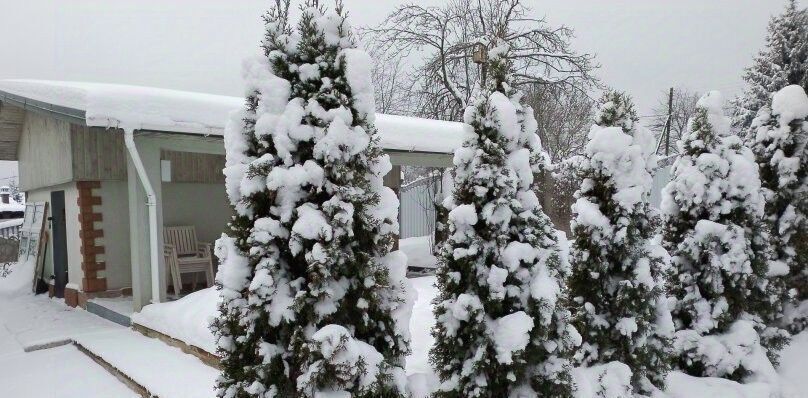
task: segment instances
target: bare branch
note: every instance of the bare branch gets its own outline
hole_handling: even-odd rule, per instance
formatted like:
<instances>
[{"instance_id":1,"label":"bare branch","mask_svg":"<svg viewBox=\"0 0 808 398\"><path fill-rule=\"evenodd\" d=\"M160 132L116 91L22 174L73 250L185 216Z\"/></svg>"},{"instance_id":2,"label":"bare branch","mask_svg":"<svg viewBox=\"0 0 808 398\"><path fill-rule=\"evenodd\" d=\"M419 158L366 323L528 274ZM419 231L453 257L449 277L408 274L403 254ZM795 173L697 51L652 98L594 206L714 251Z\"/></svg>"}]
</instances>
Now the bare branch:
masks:
<instances>
[{"instance_id":1,"label":"bare branch","mask_svg":"<svg viewBox=\"0 0 808 398\"><path fill-rule=\"evenodd\" d=\"M426 7L413 4L401 6L395 10L379 26L363 29L363 35L375 50L373 58L379 62L394 62L406 71L397 74L397 80L410 79L410 83L399 85L399 89L407 89L407 114L461 121L465 105L473 95L481 77L480 69L470 61L475 42L503 42L508 45L515 86L545 85L558 87L566 92L584 93L599 85L592 72L597 68L592 55L575 53L571 48L572 30L564 26L550 28L543 19L529 17L530 10L518 0L451 0L443 7Z\"/></svg>"}]
</instances>

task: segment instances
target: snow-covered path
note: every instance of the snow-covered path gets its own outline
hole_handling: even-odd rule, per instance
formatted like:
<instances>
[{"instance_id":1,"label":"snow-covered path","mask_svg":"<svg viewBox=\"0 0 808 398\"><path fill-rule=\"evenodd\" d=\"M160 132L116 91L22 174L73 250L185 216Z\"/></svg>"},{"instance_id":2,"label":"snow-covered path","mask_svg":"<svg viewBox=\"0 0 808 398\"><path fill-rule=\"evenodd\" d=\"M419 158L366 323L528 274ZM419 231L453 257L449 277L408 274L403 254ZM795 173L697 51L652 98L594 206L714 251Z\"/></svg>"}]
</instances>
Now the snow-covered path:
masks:
<instances>
[{"instance_id":1,"label":"snow-covered path","mask_svg":"<svg viewBox=\"0 0 808 398\"><path fill-rule=\"evenodd\" d=\"M209 398L214 396L213 383L219 371L204 364L198 359L175 348L82 310L68 307L60 300L25 294L0 300L0 397L65 397L115 398L138 396L114 376L73 345L73 341L103 360L152 393L162 397L175 398Z\"/></svg>"},{"instance_id":2,"label":"snow-covered path","mask_svg":"<svg viewBox=\"0 0 808 398\"><path fill-rule=\"evenodd\" d=\"M68 345L29 353L21 352L0 354L0 397L35 398L74 398L78 397L99 398L117 398L138 397L135 393L72 345Z\"/></svg>"},{"instance_id":3,"label":"snow-covered path","mask_svg":"<svg viewBox=\"0 0 808 398\"><path fill-rule=\"evenodd\" d=\"M44 296L23 295L18 297L5 297L0 300L0 397L72 398L77 397L101 398L106 397L136 397L136 394L103 368L73 346L65 343L78 336L89 336L107 331L126 329L82 310L73 309L64 305L60 300L51 300ZM59 346L36 350L51 345Z\"/></svg>"},{"instance_id":4,"label":"snow-covered path","mask_svg":"<svg viewBox=\"0 0 808 398\"><path fill-rule=\"evenodd\" d=\"M437 289L434 287L435 279L434 275L429 277L413 278L411 281L418 294L414 307L410 326L411 340L411 355L408 357L406 369L408 375L420 373L428 374L432 373L431 366L428 360L428 351L434 343L434 339L430 333L435 321L432 312L432 307L431 303L437 295Z\"/></svg>"},{"instance_id":5,"label":"snow-covered path","mask_svg":"<svg viewBox=\"0 0 808 398\"><path fill-rule=\"evenodd\" d=\"M81 309L68 307L60 300L50 299L45 295L33 296L29 294L16 297L11 297L0 300L0 354L16 346L26 351L31 351L50 345L55 345L68 342L75 337L111 330L126 329L121 326L108 321Z\"/></svg>"},{"instance_id":6,"label":"snow-covered path","mask_svg":"<svg viewBox=\"0 0 808 398\"><path fill-rule=\"evenodd\" d=\"M155 396L170 398L213 398L215 381L219 374L218 370L205 364L194 356L184 353L178 348L169 346L160 341L130 330L109 331L102 334L86 335L75 339L77 344L101 358Z\"/></svg>"}]
</instances>

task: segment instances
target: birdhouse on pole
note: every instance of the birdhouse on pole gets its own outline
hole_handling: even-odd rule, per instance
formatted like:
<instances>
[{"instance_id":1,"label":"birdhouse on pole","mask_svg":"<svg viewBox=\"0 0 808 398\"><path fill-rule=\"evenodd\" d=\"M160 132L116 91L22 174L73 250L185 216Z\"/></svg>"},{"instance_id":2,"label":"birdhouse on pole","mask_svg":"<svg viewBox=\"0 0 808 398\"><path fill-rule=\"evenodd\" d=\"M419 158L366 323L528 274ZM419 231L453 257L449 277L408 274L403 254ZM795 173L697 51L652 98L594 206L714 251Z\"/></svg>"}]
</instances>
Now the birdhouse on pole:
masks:
<instances>
[{"instance_id":1,"label":"birdhouse on pole","mask_svg":"<svg viewBox=\"0 0 808 398\"><path fill-rule=\"evenodd\" d=\"M479 64L483 64L487 63L488 53L488 49L486 44L480 41L479 41L474 44L472 58L474 63Z\"/></svg>"}]
</instances>

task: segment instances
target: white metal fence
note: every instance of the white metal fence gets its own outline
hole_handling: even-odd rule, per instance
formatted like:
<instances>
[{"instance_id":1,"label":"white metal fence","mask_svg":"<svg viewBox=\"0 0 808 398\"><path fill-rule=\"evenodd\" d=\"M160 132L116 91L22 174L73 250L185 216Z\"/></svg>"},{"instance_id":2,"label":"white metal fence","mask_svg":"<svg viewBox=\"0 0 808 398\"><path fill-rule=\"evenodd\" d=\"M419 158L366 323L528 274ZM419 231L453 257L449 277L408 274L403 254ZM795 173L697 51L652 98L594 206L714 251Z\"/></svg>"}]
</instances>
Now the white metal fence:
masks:
<instances>
[{"instance_id":1,"label":"white metal fence","mask_svg":"<svg viewBox=\"0 0 808 398\"><path fill-rule=\"evenodd\" d=\"M435 228L436 216L434 204L436 200L440 200L440 177L427 177L402 186L400 190L400 234L402 239L433 234Z\"/></svg>"}]
</instances>

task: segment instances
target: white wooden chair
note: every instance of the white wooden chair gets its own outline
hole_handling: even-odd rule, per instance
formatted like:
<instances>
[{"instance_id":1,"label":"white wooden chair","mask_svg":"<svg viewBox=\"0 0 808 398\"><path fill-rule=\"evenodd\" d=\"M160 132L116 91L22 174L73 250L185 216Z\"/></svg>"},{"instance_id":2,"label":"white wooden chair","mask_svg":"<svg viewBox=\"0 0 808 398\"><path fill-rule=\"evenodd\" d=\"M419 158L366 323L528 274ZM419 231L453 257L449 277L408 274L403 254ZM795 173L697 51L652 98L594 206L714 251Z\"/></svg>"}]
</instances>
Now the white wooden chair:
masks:
<instances>
[{"instance_id":1,"label":"white wooden chair","mask_svg":"<svg viewBox=\"0 0 808 398\"><path fill-rule=\"evenodd\" d=\"M196 290L196 273L205 272L208 287L213 286L214 282L213 263L211 251L211 244L197 241L196 233L194 226L176 226L174 227L164 227L164 255L167 267L170 270L175 294L179 297L182 285L182 274L193 274L192 288Z\"/></svg>"}]
</instances>

